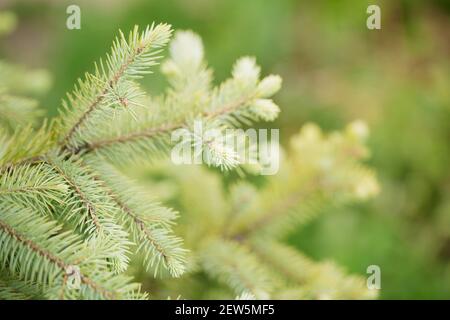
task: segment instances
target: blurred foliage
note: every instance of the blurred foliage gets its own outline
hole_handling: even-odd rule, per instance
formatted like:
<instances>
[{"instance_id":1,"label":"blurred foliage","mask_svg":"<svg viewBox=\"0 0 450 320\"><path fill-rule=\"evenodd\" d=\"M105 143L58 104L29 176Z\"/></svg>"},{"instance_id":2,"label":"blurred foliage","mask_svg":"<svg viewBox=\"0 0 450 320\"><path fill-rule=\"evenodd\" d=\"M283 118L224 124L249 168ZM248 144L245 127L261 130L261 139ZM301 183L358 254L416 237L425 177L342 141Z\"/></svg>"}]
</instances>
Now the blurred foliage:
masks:
<instances>
[{"instance_id":1,"label":"blurred foliage","mask_svg":"<svg viewBox=\"0 0 450 320\"><path fill-rule=\"evenodd\" d=\"M347 267L348 271L364 274L368 265L380 265L382 272L381 298L448 298L450 294L450 90L450 43L449 0L424 1L417 0L375 1L357 0L323 1L193 0L155 1L141 0L118 1L70 1L70 4L79 4L82 11L82 30L65 29L67 1L5 1L7 8L18 14L18 29L0 44L0 52L10 60L49 70L56 80L52 92L42 100L50 115L54 115L62 97L84 70L93 70L90 63L105 52L118 28L128 29L135 24L143 25L155 20L169 22L177 29L192 29L203 37L208 59L216 71L215 78L222 81L237 55L253 54L266 71L281 74L284 80L284 86L278 100L282 110L280 118L273 126L281 128L281 136L284 142L305 122L313 121L328 129L340 128L349 121L358 118L368 121L372 134L369 142L372 152L371 165L377 169L382 185L382 194L369 204L351 206L321 217L290 237L289 241L317 260L328 257ZM382 30L370 31L365 26L367 5L377 3L382 9ZM163 84L150 80L146 85L155 93Z\"/></svg>"},{"instance_id":2,"label":"blurred foliage","mask_svg":"<svg viewBox=\"0 0 450 320\"><path fill-rule=\"evenodd\" d=\"M288 150L283 150L279 173L263 177L265 183L257 188L245 179L224 187L221 175L212 172L204 167L188 165L180 166L164 163L160 165L151 164L145 171L144 178L142 168L132 169L134 177L145 180L149 188L156 188L162 199L180 212L180 221L175 225L176 234L180 235L189 251L186 274L178 279L155 279L142 271L141 264L134 264L133 274L138 274L140 282L152 293L152 297L162 298L179 294L182 298L211 299L229 299L246 292L259 299L370 299L378 297L378 292L367 288L365 277L348 274L332 261L316 262L283 241L289 233L314 219L327 208L335 210L349 203L361 202L378 195L379 188L375 175L371 168L360 164L369 154L365 144L368 132L364 122L357 121L348 125L344 130L325 133L314 124L307 124L291 139Z\"/></svg>"}]
</instances>

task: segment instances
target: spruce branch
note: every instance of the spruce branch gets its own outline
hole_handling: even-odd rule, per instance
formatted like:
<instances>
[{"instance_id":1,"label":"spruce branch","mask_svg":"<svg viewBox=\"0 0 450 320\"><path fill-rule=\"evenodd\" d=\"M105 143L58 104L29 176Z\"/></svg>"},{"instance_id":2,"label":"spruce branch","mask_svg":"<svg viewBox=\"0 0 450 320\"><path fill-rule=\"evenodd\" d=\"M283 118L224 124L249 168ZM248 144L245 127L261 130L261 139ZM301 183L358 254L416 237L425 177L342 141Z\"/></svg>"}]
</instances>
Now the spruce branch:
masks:
<instances>
[{"instance_id":1,"label":"spruce branch","mask_svg":"<svg viewBox=\"0 0 450 320\"><path fill-rule=\"evenodd\" d=\"M134 243L138 244L137 251L143 253L144 257L144 261L147 270L154 270L155 277L160 271L161 267L168 270L172 276L177 277L181 276L185 270L185 261L186 250L182 248L183 241L179 238L173 235L171 229L178 214L170 209L160 206L147 191L140 187L133 181L121 173L118 169L107 163L102 159L96 159L92 157L86 161L94 168L98 174L95 178L107 191L110 196L120 210L118 217L131 236Z\"/></svg>"},{"instance_id":2,"label":"spruce branch","mask_svg":"<svg viewBox=\"0 0 450 320\"><path fill-rule=\"evenodd\" d=\"M325 136L317 126L308 124L303 127L300 133L291 139L291 155L282 164L280 173L270 180L267 187L258 194L256 200L242 211L237 213L229 229L231 236L237 239L245 238L257 233L267 233L280 236L300 224L305 223L328 207L341 205L348 202L362 200L375 195L379 189L373 171L359 162L367 156L367 151L361 139L356 139L352 132L353 122L341 133L335 132Z\"/></svg>"},{"instance_id":3,"label":"spruce branch","mask_svg":"<svg viewBox=\"0 0 450 320\"><path fill-rule=\"evenodd\" d=\"M137 89L129 90L130 86L134 86L130 80L136 79L149 72L149 68L155 64L162 47L167 43L171 34L171 28L168 24L150 25L140 34L137 25L126 40L124 33L120 32L120 37L114 42L112 52L107 56L105 65L102 61L96 66L96 74L86 74L85 80L79 80L79 85L69 97L69 102L73 108L69 111L69 105L65 105L65 114L63 118L63 125L67 128L67 133L61 143L63 150L76 148L82 137L75 137L94 111L103 107L105 99L108 107L115 103L127 108L127 100L131 100ZM120 91L128 93L131 97L125 97L119 94Z\"/></svg>"},{"instance_id":4,"label":"spruce branch","mask_svg":"<svg viewBox=\"0 0 450 320\"><path fill-rule=\"evenodd\" d=\"M201 262L205 271L213 277L218 279L231 287L239 295L246 293L250 293L258 299L270 299L271 279L269 273L265 268L258 260L246 247L233 242L216 239L207 242L199 254Z\"/></svg>"},{"instance_id":5,"label":"spruce branch","mask_svg":"<svg viewBox=\"0 0 450 320\"><path fill-rule=\"evenodd\" d=\"M54 156L47 156L45 159L46 163L59 175L64 179L71 191L69 198L65 200L64 205L60 207L60 212L57 213L56 217L64 221L76 229L89 240L104 241L104 238L113 240L118 244L118 248L113 252L110 251L113 262L113 268L118 272L124 271L128 264L128 259L129 248L131 244L128 238L128 233L115 220L117 213L117 209L107 193L95 179L95 173L89 168L82 165L81 159L70 158L66 160L60 157Z\"/></svg>"},{"instance_id":6,"label":"spruce branch","mask_svg":"<svg viewBox=\"0 0 450 320\"><path fill-rule=\"evenodd\" d=\"M31 281L41 284L44 289L55 289L59 290L64 287L67 271L71 266L79 265L81 270L78 275L81 282L82 289L71 293L69 288L63 289L68 294L74 294L89 297L101 297L111 299L120 298L122 290L131 290L130 284L127 284L127 279L120 276L115 280L106 283L97 279L106 277L98 273L98 270L88 268L104 268L102 274L107 273L101 254L93 257L88 248L77 236L69 232L61 232L61 227L54 222L34 214L29 210L11 205L1 204L0 231L0 240L2 249L0 253L0 268L7 269L13 273L17 273L23 281Z\"/></svg>"},{"instance_id":7,"label":"spruce branch","mask_svg":"<svg viewBox=\"0 0 450 320\"><path fill-rule=\"evenodd\" d=\"M28 282L20 280L20 278L13 274L5 270L0 272L0 300L29 300L40 299L44 296L42 292L35 283Z\"/></svg>"},{"instance_id":8,"label":"spruce branch","mask_svg":"<svg viewBox=\"0 0 450 320\"><path fill-rule=\"evenodd\" d=\"M359 276L349 275L333 263L328 261L324 262L315 262L293 248L279 242L267 241L267 239L260 239L251 242L252 251L265 263L275 269L277 274L281 276L291 289L280 290L277 296L281 299L364 299L375 298L376 293L368 289L364 278ZM291 288L302 288L299 290L292 290Z\"/></svg>"},{"instance_id":9,"label":"spruce branch","mask_svg":"<svg viewBox=\"0 0 450 320\"><path fill-rule=\"evenodd\" d=\"M164 124L158 127L146 130L134 132L125 135L103 140L96 141L92 143L88 143L73 151L76 153L83 153L95 151L101 149L134 142L145 139L150 139L170 133L178 129L186 129L190 128L190 124L189 120L187 120L179 123L169 124ZM200 118L207 120L213 120L230 115L238 108L247 102L252 100L251 97L244 97L227 105L226 105L220 109L209 112L205 112L200 115Z\"/></svg>"},{"instance_id":10,"label":"spruce branch","mask_svg":"<svg viewBox=\"0 0 450 320\"><path fill-rule=\"evenodd\" d=\"M199 167L178 169L172 166L160 168L170 179L176 181L177 190L173 194L185 215L179 230L186 242L186 246L197 256L192 259L190 270L193 275L176 288L182 288L184 296L198 294L193 290L207 290L202 297L211 298L223 297L211 285L206 286L197 279L204 272L212 279L233 290L235 294L250 293L257 298L290 299L376 298L376 292L368 290L362 277L349 275L334 264L312 261L296 250L279 242L281 237L298 225L303 224L330 208L371 197L379 191L373 171L360 162L368 155L364 144L365 130L359 130L362 123L352 123L342 132L323 133L317 126L309 124L304 126L298 135L293 136L290 151L284 156L278 173L265 179L259 189L248 183L240 182L225 191L218 175ZM197 183L194 190L191 183L195 179ZM195 223L195 228L190 227L190 223Z\"/></svg>"},{"instance_id":11,"label":"spruce branch","mask_svg":"<svg viewBox=\"0 0 450 320\"><path fill-rule=\"evenodd\" d=\"M14 168L10 168L0 175L0 201L14 203L18 203L26 207L35 208L37 212L45 213L49 213L56 203L61 205L66 198L67 186L62 178L54 173L52 169L45 164L42 163L35 166L28 164L21 165Z\"/></svg>"},{"instance_id":12,"label":"spruce branch","mask_svg":"<svg viewBox=\"0 0 450 320\"><path fill-rule=\"evenodd\" d=\"M255 99L256 93L236 97L235 100L229 101L225 104L221 106L214 105L208 110L206 110L197 115L193 114L188 114L183 120L172 123L166 123L161 119L156 119L152 116L148 117L150 123L146 129L145 122L141 131L136 129L140 125L126 119L122 119L117 126L124 129L117 134L113 135L106 139L99 139L91 142L87 142L72 151L76 154L84 154L94 152L116 161L122 154L133 155L146 154L153 151L158 148L165 150L169 149L170 141L170 134L176 130L185 129L190 130L194 119L200 119L205 122L214 122L216 127L224 124L238 126L240 122L249 124L249 118L253 117L247 108ZM221 95L227 93L220 93L220 89L214 99L221 100ZM138 116L138 118L146 118L145 111L143 117ZM118 162L122 162L120 158Z\"/></svg>"},{"instance_id":13,"label":"spruce branch","mask_svg":"<svg viewBox=\"0 0 450 320\"><path fill-rule=\"evenodd\" d=\"M232 76L215 89L210 89L211 73L203 59L203 47L198 37L190 31L185 32L177 32L170 46L171 57L163 63L162 69L172 86L162 97L153 98L144 106L134 108L134 114L118 111L112 121L114 127L119 129L111 133L110 127L112 123L101 123L96 126L96 130L89 132L84 142L71 150L75 154L97 153L112 161L120 163L152 154L156 156L167 151L172 144L170 135L177 130L192 130L195 121L202 121L208 126L219 128L236 127L262 119L272 120L278 115L278 107L272 102L264 104L260 102L278 91L281 85L281 77L271 75L259 81L260 68L256 64L255 58L246 57L239 59L233 67ZM224 159L217 158L217 164L222 163Z\"/></svg>"},{"instance_id":14,"label":"spruce branch","mask_svg":"<svg viewBox=\"0 0 450 320\"><path fill-rule=\"evenodd\" d=\"M280 110L271 98L281 87L281 78L273 74L260 79L261 70L253 57L243 57L234 64L230 78L215 87L212 82L212 72L204 60L204 49L200 37L191 31L177 31L169 47L170 56L161 67L171 86L160 96L148 97L136 81L155 65L172 32L169 25L161 24L139 32L136 26L127 39L123 33L115 40L110 55L95 65L94 74L87 73L64 103L60 118L37 129L16 120L21 114L30 113L30 119L35 119L34 106L24 105L9 85L0 95L0 102L11 101L20 108L12 110L9 104L0 104L0 215L0 295L19 298L33 297L33 289L50 299L142 299L148 296L124 274L134 253L143 260L143 267L155 276L166 271L181 284L178 288L192 290L193 277L200 275L224 285L227 293L231 290L241 298L313 297L326 298L322 293L330 283L334 290L341 285L350 297L371 297L361 286L361 279L350 277L334 266L314 262L275 240L295 226L304 223L321 212L323 207L369 198L378 192L378 186L373 172L360 162L369 154L363 143L367 130L362 122L352 124L341 133L324 134L315 126L307 125L293 138L289 155L276 176L268 177L259 189L246 184L233 186L227 194L217 176L201 167L174 169L169 174L174 186L175 204L181 203L182 214L177 225L178 213L159 204L148 191L124 174L115 164L126 164L133 160L153 160L174 145L171 136L179 128L195 137L195 124L198 120L208 129L239 128L257 121L274 121ZM236 150L220 149L216 140L200 141L209 155L207 164L227 169L236 167L233 156ZM190 146L195 147L196 140L192 139ZM193 189L193 180L200 182ZM333 291L331 297L341 297ZM0 86L2 68L0 62Z\"/></svg>"}]
</instances>

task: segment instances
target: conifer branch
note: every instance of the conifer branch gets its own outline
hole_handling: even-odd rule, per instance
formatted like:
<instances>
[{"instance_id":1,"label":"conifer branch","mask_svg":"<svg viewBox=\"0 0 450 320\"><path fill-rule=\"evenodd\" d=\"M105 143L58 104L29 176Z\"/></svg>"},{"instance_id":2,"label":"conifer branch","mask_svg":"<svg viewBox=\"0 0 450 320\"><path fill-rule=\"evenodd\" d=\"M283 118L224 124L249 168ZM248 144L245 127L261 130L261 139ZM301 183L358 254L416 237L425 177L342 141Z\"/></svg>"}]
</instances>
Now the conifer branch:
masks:
<instances>
[{"instance_id":1,"label":"conifer branch","mask_svg":"<svg viewBox=\"0 0 450 320\"><path fill-rule=\"evenodd\" d=\"M120 144L124 144L129 142L133 142L141 139L152 138L157 136L161 134L164 134L183 127L183 124L176 124L172 125L164 125L160 127L156 128L151 128L147 130L113 138L104 140L96 141L91 143L87 143L71 151L75 154L80 154L92 152L101 149L106 148L113 145Z\"/></svg>"},{"instance_id":2,"label":"conifer branch","mask_svg":"<svg viewBox=\"0 0 450 320\"><path fill-rule=\"evenodd\" d=\"M96 211L95 205L89 200L87 196L80 188L77 184L59 165L50 159L48 157L45 161L64 179L72 190L81 201L82 205L84 206L86 211L90 217L93 224L98 232L102 231L102 228L99 222Z\"/></svg>"},{"instance_id":3,"label":"conifer branch","mask_svg":"<svg viewBox=\"0 0 450 320\"><path fill-rule=\"evenodd\" d=\"M56 204L62 204L66 197L67 187L63 179L53 173L52 169L45 164L41 164L35 166L28 164L24 164L13 168L11 167L0 175L0 201L15 203L20 203L26 207L31 207L42 213L47 213Z\"/></svg>"},{"instance_id":4,"label":"conifer branch","mask_svg":"<svg viewBox=\"0 0 450 320\"><path fill-rule=\"evenodd\" d=\"M217 239L212 241L205 245L200 254L201 260L206 272L217 278L235 290L236 294L241 294L247 292L252 294L259 299L269 299L270 295L270 277L266 269L259 263L257 258L243 246L236 243Z\"/></svg>"},{"instance_id":5,"label":"conifer branch","mask_svg":"<svg viewBox=\"0 0 450 320\"><path fill-rule=\"evenodd\" d=\"M182 122L173 124L165 124L156 128L149 128L145 130L115 137L111 139L101 140L90 143L86 143L78 148L71 150L73 154L80 154L92 152L100 149L109 147L118 144L118 145L137 141L141 139L150 139L159 135L169 133L178 129L189 128L189 123L187 120ZM221 116L231 114L236 111L239 107L247 105L254 98L250 96L251 97L243 97L219 109L208 112L203 112L200 117L201 119L208 120L220 119Z\"/></svg>"},{"instance_id":6,"label":"conifer branch","mask_svg":"<svg viewBox=\"0 0 450 320\"><path fill-rule=\"evenodd\" d=\"M134 242L138 244L138 251L144 252L147 270L153 268L155 276L158 272L160 263L175 277L179 277L185 270L184 266L186 250L181 248L182 240L172 235L170 229L173 222L177 215L172 210L162 207L155 203L147 193L126 177L111 165L105 164L104 160L100 161L97 159L91 158L86 161L100 173L95 178L105 189L112 199L120 209L122 216L121 218L132 236Z\"/></svg>"},{"instance_id":7,"label":"conifer branch","mask_svg":"<svg viewBox=\"0 0 450 320\"><path fill-rule=\"evenodd\" d=\"M378 186L372 171L359 163L360 159L365 156L365 147L349 131L324 135L317 126L307 124L300 133L292 138L292 149L290 157L283 162L281 172L270 180L267 187L260 193L255 201L235 218L230 227L230 235L235 239L244 239L254 233L270 233L274 235L284 233L296 226L304 223L322 211L325 207L362 199L372 196L378 192ZM357 150L351 156L347 152L351 149ZM330 161L330 165L321 165L326 161ZM332 151L333 157L329 158ZM352 124L347 128L351 128Z\"/></svg>"},{"instance_id":8,"label":"conifer branch","mask_svg":"<svg viewBox=\"0 0 450 320\"><path fill-rule=\"evenodd\" d=\"M367 289L365 282L361 277L349 275L331 263L316 263L305 257L300 252L277 241L286 232L323 212L325 208L363 199L375 195L378 189L373 173L359 162L368 154L360 138L352 129L353 123L345 131L324 135L317 126L307 125L292 140L289 156L284 157L278 174L268 177L262 187L257 188L248 183L241 182L230 188L229 194L224 191L219 177L201 167L177 170L173 165L161 170L177 185L176 199L181 202L186 221L195 222L196 229L185 226L181 229L188 248L200 255L194 263L193 271L198 273L205 272L212 278L233 289L235 294L249 293L258 298L292 299L375 298L376 293ZM208 290L193 277L185 281L187 286L195 284ZM201 297L218 298L212 289ZM185 295L197 293L180 285ZM194 191L191 182L199 180Z\"/></svg>"},{"instance_id":9,"label":"conifer branch","mask_svg":"<svg viewBox=\"0 0 450 320\"><path fill-rule=\"evenodd\" d=\"M77 238L66 232L61 234L59 227L56 227L54 223L47 222L41 218L32 214L27 210L13 207L2 206L2 215L0 218L0 229L2 249L0 253L0 268L8 268L13 272L17 271L25 281L38 281L45 287L52 287L59 284L69 267L74 265L73 262L87 253ZM118 297L118 292L105 287L89 276L81 271L79 274L80 281L92 292L109 299L113 299ZM29 259L36 259L35 264L31 263ZM29 228L32 224L36 226L34 230ZM68 245L71 250L66 250Z\"/></svg>"},{"instance_id":10,"label":"conifer branch","mask_svg":"<svg viewBox=\"0 0 450 320\"><path fill-rule=\"evenodd\" d=\"M258 218L250 224L245 226L245 228L236 234L233 235L233 238L240 241L249 237L254 233L258 232L266 226L270 225L276 218L287 213L291 210L296 208L300 204L306 202L304 197L312 197L316 196L317 190L317 186L314 187L315 184L311 183L311 187L307 188L303 186L284 195L278 202L273 204L273 206L262 212L258 212ZM303 215L302 223L306 222L306 219L311 218L311 216Z\"/></svg>"},{"instance_id":11,"label":"conifer branch","mask_svg":"<svg viewBox=\"0 0 450 320\"><path fill-rule=\"evenodd\" d=\"M106 60L106 68L101 60L98 67L97 65L95 75L86 75L85 83L80 80L80 87L74 91L74 98L69 97L70 101L79 108L72 117L73 121L61 142L62 150L68 150L73 144L73 140L74 136L86 122L93 112L102 106L102 104L109 94L117 97L117 87L121 84L128 85L130 84L125 82L138 77L148 72L148 68L155 64L155 60L159 58L156 54L160 53L160 49L152 52L153 49L158 49L167 43L171 34L170 26L166 24L160 24L156 26L153 25L140 34L137 25L127 40L122 32L116 40L111 53ZM119 97L115 102L126 107L128 104L125 97Z\"/></svg>"},{"instance_id":12,"label":"conifer branch","mask_svg":"<svg viewBox=\"0 0 450 320\"><path fill-rule=\"evenodd\" d=\"M222 181L202 167L174 169L169 174L172 183L169 191L183 215L179 225L174 228L178 213L159 204L150 192L128 177L115 165L138 159L153 159L172 147L171 134L181 128L192 140L189 146L195 147L198 139L209 158L206 164L229 170L241 164L233 158L234 150L219 149L214 141L197 137L196 124L199 120L206 130L215 129L220 132L261 121L274 121L280 110L271 98L281 87L281 78L275 74L260 78L261 70L253 57L241 57L233 66L230 78L215 87L212 82L212 71L204 60L203 45L199 36L190 31L177 32L169 47L170 57L162 64L162 71L167 77L169 88L159 96L149 98L136 81L155 65L172 32L169 25L161 24L139 32L136 26L127 39L121 32L106 59L96 64L94 74L87 73L64 102L60 118L35 130L19 118L26 113L32 123L36 115L34 102L23 98L8 84L0 94L0 180L0 296L31 299L36 291L49 299L144 299L148 296L124 274L134 253L142 260L145 270L157 275L166 271L181 284L178 288L192 290L191 280L200 273L218 281L228 294L232 289L239 298L318 297L330 272L337 275L331 285L345 288L351 297L371 297L361 287L361 279L348 276L336 267L312 262L273 239L318 214L324 206L369 198L379 190L374 173L359 162L369 153L362 142L367 130L363 123L353 124L342 133L324 135L316 126L308 125L292 141L291 151L282 164L279 174L268 177L262 187L240 184L224 192ZM0 84L5 69L0 62ZM163 173L163 169L154 165L156 172Z\"/></svg>"},{"instance_id":13,"label":"conifer branch","mask_svg":"<svg viewBox=\"0 0 450 320\"><path fill-rule=\"evenodd\" d=\"M65 160L55 156L48 156L46 160L58 174L62 176L69 186L72 191L69 200L67 200L56 217L66 222L84 235L88 240L93 239L100 242L110 239L115 241L118 246L114 252L108 250L111 259L113 259L113 268L118 271L122 271L126 269L129 260L128 256L130 243L128 239L128 234L120 224L116 221L117 209L107 193L95 179L95 173L88 167L84 166L81 159L71 158Z\"/></svg>"},{"instance_id":14,"label":"conifer branch","mask_svg":"<svg viewBox=\"0 0 450 320\"><path fill-rule=\"evenodd\" d=\"M9 272L3 269L0 273L0 300L27 300L42 299L44 296L42 292L35 283L28 282L20 280L18 276Z\"/></svg>"},{"instance_id":15,"label":"conifer branch","mask_svg":"<svg viewBox=\"0 0 450 320\"><path fill-rule=\"evenodd\" d=\"M374 299L377 293L368 289L364 278L360 276L349 275L332 263L330 262L315 262L302 254L293 248L283 244L264 239L258 239L249 243L256 255L265 263L273 267L282 278L293 287L304 288L299 292L292 292L284 296L280 294L281 298L300 299ZM334 274L331 280L329 274Z\"/></svg>"}]
</instances>

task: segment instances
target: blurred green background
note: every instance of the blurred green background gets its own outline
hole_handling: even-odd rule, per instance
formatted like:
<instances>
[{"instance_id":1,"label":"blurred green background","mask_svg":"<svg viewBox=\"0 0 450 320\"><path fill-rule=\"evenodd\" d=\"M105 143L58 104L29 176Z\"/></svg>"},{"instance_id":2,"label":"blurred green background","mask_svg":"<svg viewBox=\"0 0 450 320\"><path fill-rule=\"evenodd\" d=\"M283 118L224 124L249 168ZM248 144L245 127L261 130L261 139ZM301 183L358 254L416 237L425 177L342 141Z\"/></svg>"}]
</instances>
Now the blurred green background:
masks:
<instances>
[{"instance_id":1,"label":"blurred green background","mask_svg":"<svg viewBox=\"0 0 450 320\"><path fill-rule=\"evenodd\" d=\"M377 171L382 187L382 194L370 203L349 206L336 212L326 212L318 219L292 235L288 240L317 260L334 259L349 271L364 275L368 265L380 265L382 274L381 299L406 298L450 298L450 2L445 0L426 1L404 0L369 1L363 0L315 1L209 0L163 1L135 0L63 1L37 0L33 1L1 0L0 9L12 10L18 17L17 30L0 41L0 56L12 62L50 71L54 79L53 90L40 100L50 116L54 116L62 98L84 71L92 70L93 62L106 53L119 28L128 31L134 24L145 25L154 21L171 23L175 29L192 29L203 37L208 61L215 70L215 79L220 81L227 77L233 62L241 55L255 55L265 74L278 73L284 78L284 87L276 98L283 111L274 126L281 129L283 143L305 122L314 121L326 129L341 129L349 120L360 119L367 121L371 129L370 147L373 153L370 163ZM368 4L377 4L382 8L382 30L368 30L366 26ZM81 8L81 30L69 30L65 27L68 4L78 4ZM158 92L165 86L159 77L147 77L145 85L150 92Z\"/></svg>"}]
</instances>

